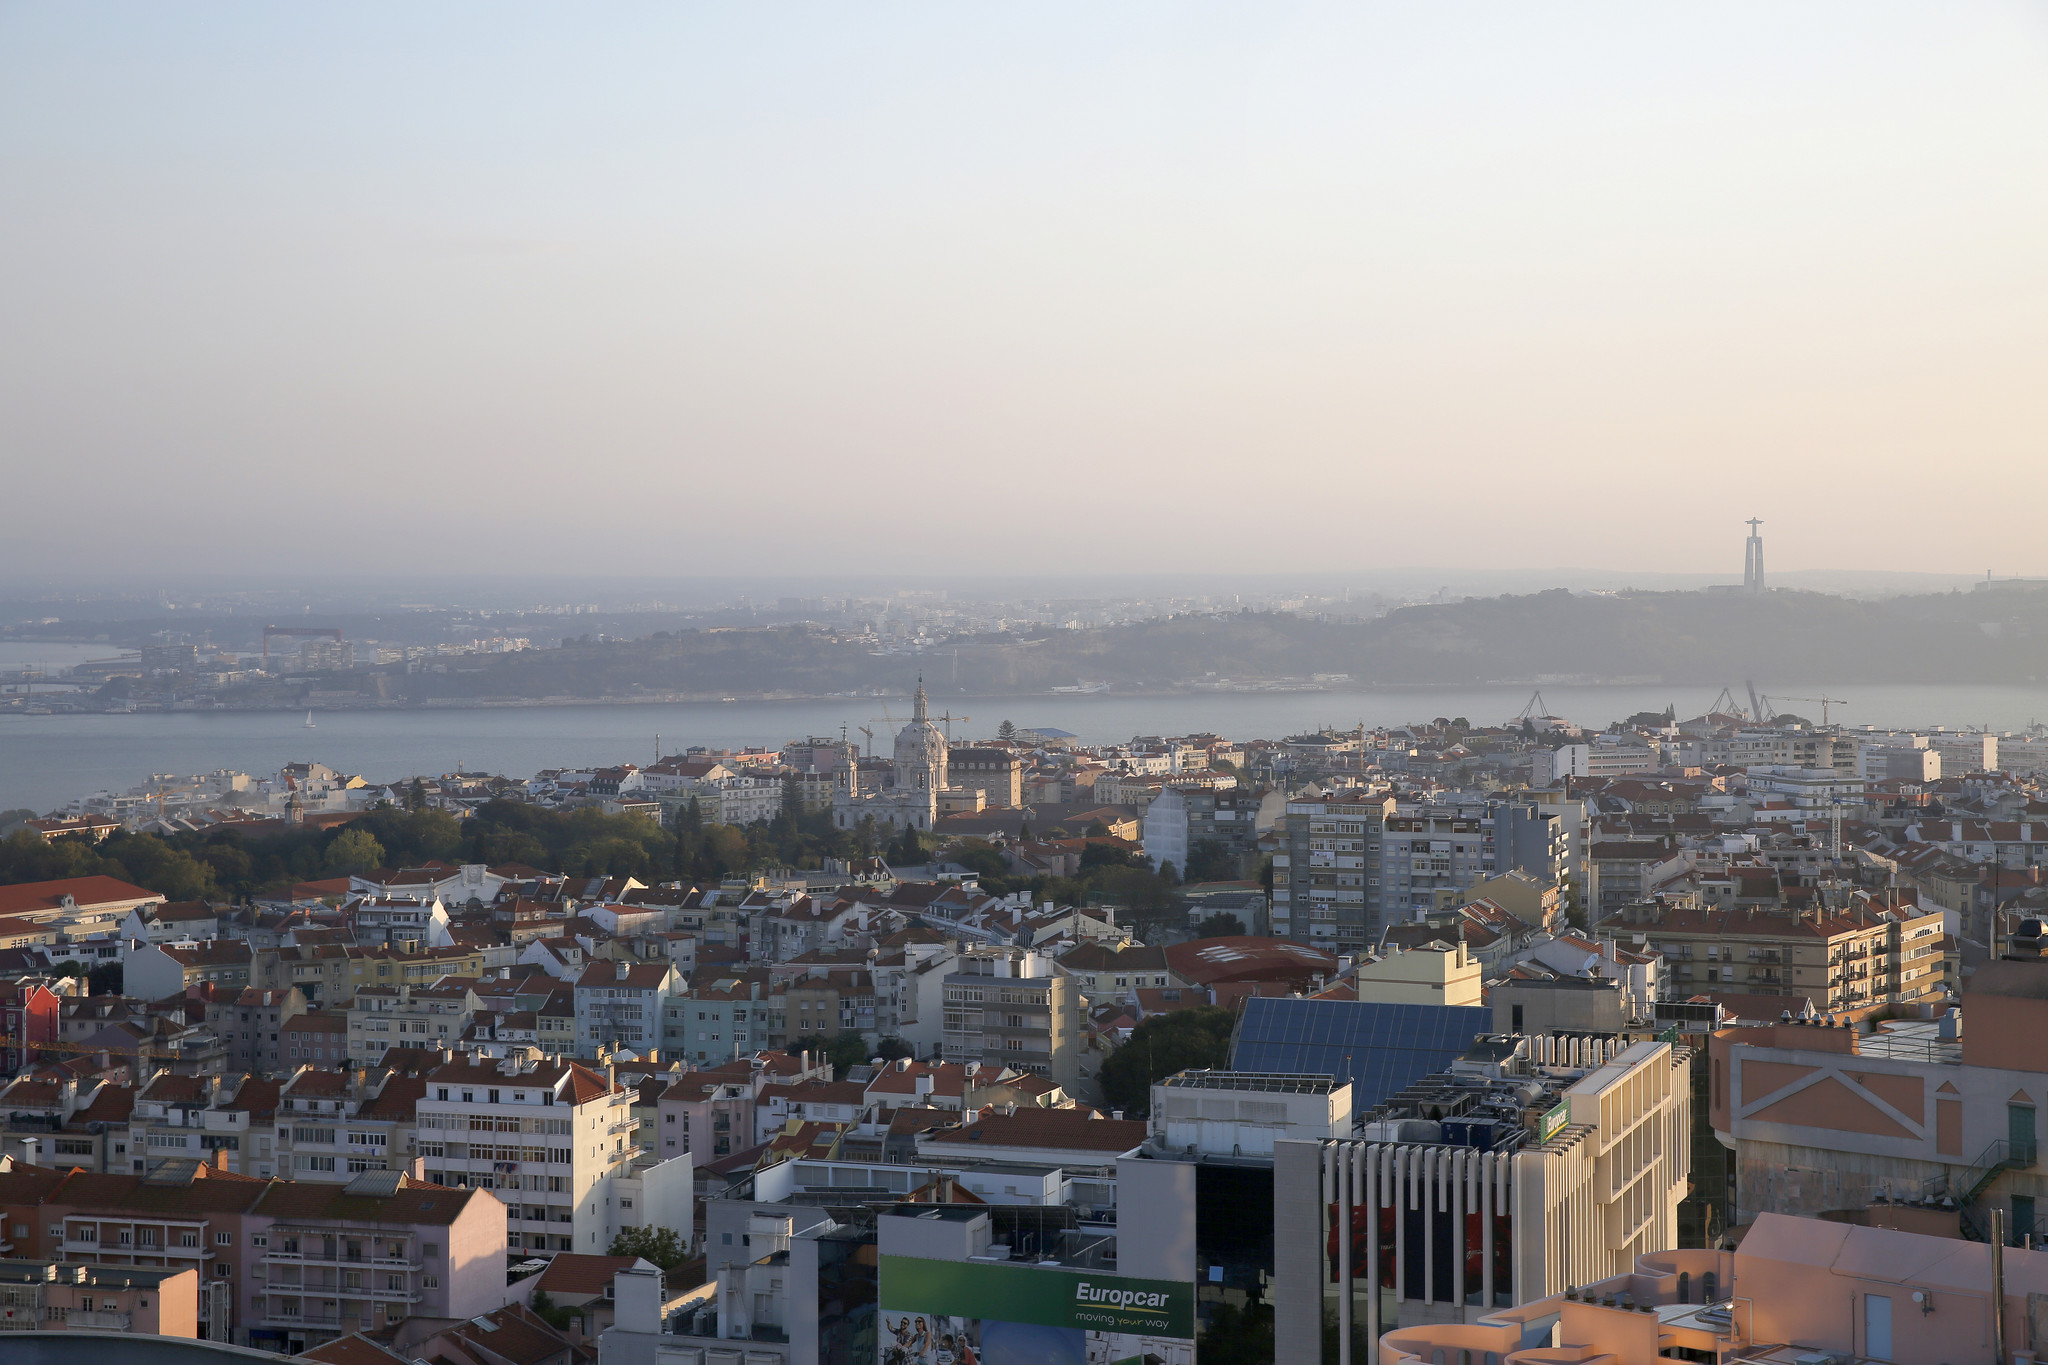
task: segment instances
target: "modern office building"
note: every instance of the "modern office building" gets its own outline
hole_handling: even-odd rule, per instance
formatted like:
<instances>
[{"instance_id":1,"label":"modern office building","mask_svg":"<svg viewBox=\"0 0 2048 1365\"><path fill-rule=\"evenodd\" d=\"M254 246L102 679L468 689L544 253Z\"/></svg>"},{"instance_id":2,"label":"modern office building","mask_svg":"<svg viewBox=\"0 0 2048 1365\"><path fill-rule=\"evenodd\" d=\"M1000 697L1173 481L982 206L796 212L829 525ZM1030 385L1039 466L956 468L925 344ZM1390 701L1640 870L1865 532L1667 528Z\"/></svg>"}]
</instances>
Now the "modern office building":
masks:
<instances>
[{"instance_id":1,"label":"modern office building","mask_svg":"<svg viewBox=\"0 0 2048 1365\"><path fill-rule=\"evenodd\" d=\"M1669 1043L1555 1038L1485 1039L1448 1070L1421 1079L1364 1112L1360 1137L1321 1142L1279 1141L1274 1156L1276 1359L1321 1359L1330 1337L1348 1359L1368 1360L1371 1343L1392 1326L1474 1322L1499 1309L1629 1271L1638 1256L1676 1244L1678 1205L1686 1193L1690 1131L1690 1053Z\"/></svg>"}]
</instances>

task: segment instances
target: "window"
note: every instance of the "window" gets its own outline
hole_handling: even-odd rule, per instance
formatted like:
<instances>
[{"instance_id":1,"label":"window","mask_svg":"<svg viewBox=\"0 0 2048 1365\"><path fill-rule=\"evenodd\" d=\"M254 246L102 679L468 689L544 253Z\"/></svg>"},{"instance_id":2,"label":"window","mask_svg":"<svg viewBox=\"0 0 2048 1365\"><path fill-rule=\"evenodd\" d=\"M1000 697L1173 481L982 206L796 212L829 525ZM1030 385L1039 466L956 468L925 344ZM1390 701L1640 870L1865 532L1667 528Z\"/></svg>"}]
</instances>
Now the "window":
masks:
<instances>
[{"instance_id":1,"label":"window","mask_svg":"<svg viewBox=\"0 0 2048 1365\"><path fill-rule=\"evenodd\" d=\"M438 1276L430 1274L422 1276L423 1287L429 1289L437 1289L439 1286Z\"/></svg>"},{"instance_id":2,"label":"window","mask_svg":"<svg viewBox=\"0 0 2048 1365\"><path fill-rule=\"evenodd\" d=\"M450 1092L447 1087L437 1087L437 1099L441 1101L448 1101Z\"/></svg>"}]
</instances>

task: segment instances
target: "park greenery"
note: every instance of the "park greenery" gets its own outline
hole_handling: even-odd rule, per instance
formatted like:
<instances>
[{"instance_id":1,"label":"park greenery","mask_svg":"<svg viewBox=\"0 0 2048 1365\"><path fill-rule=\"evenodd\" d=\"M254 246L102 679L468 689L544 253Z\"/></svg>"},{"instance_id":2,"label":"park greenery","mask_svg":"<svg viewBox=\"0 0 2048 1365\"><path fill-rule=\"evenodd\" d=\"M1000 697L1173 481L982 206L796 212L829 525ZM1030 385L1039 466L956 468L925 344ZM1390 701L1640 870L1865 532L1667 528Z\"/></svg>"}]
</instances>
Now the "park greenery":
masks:
<instances>
[{"instance_id":1,"label":"park greenery","mask_svg":"<svg viewBox=\"0 0 2048 1365\"><path fill-rule=\"evenodd\" d=\"M668 826L637 814L608 814L594 807L557 811L500 797L461 817L430 807L420 792L401 804L382 804L335 828L268 822L252 832L229 828L162 835L120 832L97 844L78 838L47 841L20 828L0 841L0 885L104 874L160 893L172 901L238 902L308 882L438 861L522 867L570 876L633 876L649 884L671 881L703 886L770 867L820 867L825 859L881 855L894 866L921 866L941 856L940 843L927 833L837 829L827 810L803 811L798 792L790 791L782 815L741 827L707 822L694 804L682 807ZM1138 932L1186 923L1178 876L1170 864L1154 871L1140 852L1094 831L1073 877L1020 876L1010 871L1001 849L973 838L946 845L943 856L975 871L986 894L1028 893L1034 902L1120 907L1122 921Z\"/></svg>"}]
</instances>

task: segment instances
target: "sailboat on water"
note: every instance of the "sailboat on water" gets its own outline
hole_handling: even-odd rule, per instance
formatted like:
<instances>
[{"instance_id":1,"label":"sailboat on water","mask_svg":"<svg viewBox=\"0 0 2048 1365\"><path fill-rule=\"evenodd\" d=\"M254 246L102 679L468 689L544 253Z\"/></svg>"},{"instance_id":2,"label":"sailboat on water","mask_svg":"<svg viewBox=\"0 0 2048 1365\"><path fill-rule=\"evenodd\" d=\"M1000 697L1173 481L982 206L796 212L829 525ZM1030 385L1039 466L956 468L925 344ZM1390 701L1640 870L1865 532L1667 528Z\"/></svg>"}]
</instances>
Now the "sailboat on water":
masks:
<instances>
[{"instance_id":1,"label":"sailboat on water","mask_svg":"<svg viewBox=\"0 0 2048 1365\"><path fill-rule=\"evenodd\" d=\"M307 713L303 728L310 729L317 728L313 719L313 712L309 709Z\"/></svg>"}]
</instances>

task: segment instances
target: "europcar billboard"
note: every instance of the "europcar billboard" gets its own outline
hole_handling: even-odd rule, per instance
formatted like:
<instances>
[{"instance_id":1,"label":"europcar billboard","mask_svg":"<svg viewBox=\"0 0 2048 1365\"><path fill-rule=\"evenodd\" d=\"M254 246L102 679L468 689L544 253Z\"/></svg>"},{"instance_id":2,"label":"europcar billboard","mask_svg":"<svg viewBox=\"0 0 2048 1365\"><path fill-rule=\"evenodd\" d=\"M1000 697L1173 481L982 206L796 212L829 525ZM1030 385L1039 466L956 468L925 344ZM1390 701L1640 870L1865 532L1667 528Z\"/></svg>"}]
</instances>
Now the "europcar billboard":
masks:
<instances>
[{"instance_id":1,"label":"europcar billboard","mask_svg":"<svg viewBox=\"0 0 2048 1365\"><path fill-rule=\"evenodd\" d=\"M1194 1284L1016 1264L942 1261L883 1255L879 1267L880 1365L1194 1365Z\"/></svg>"}]
</instances>

